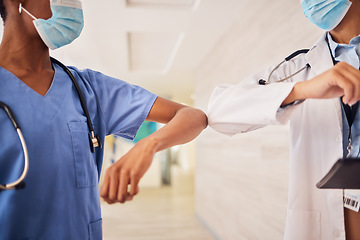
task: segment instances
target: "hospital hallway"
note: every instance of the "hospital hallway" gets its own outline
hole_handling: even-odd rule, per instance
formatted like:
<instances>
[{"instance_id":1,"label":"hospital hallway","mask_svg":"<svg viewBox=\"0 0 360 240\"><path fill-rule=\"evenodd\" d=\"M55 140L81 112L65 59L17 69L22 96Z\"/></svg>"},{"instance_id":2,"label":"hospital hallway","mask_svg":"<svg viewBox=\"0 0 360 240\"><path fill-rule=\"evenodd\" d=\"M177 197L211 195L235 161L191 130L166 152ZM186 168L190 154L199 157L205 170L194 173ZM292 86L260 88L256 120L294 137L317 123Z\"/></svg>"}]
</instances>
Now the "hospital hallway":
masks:
<instances>
[{"instance_id":1,"label":"hospital hallway","mask_svg":"<svg viewBox=\"0 0 360 240\"><path fill-rule=\"evenodd\" d=\"M85 100L82 104L69 77L62 77L65 81L55 81L55 74L46 94L41 96L12 72L1 66L6 84L0 85L2 103L9 104L7 99L11 100L13 109L29 127L24 129L24 139L36 156L43 156L43 160L29 157L29 174L41 172L32 179L41 180L49 175L49 182L43 182L51 191L41 185L35 199L38 204L53 199L53 191L89 192L98 180L101 188L107 169L127 153L138 143L163 127L171 115L171 126L160 135L166 146L181 142L194 126L192 116L184 118L179 109L170 111L165 104L153 104L146 96L159 97L202 110L208 117L209 126L194 140L156 153L150 167L139 182L140 191L130 203L109 205L101 199L102 231L104 240L272 240L288 238L284 232L310 232L297 221L311 219L306 225L316 226L325 219L307 200L303 204L300 199L312 199L305 190L315 190L316 184L331 166L330 160L321 155L320 162L304 163L289 160L300 155L289 151L299 146L304 136L314 136L317 143L303 153L322 152L329 140L337 146L342 144L343 134L328 131L324 143L318 133L322 128L335 129L326 125L331 120L341 122L341 104L333 105L340 119L331 118L314 108L314 115L306 112L312 108L299 101L280 107L294 83L289 83L303 76L312 77L311 63L305 59L301 67L294 64L299 60L283 61L300 49L314 49L314 43L328 37L321 28L316 27L305 16L299 0L256 0L125 0L81 1L85 23L81 35L72 43L50 52L50 56L69 66L80 84ZM3 117L12 124L6 113L0 109L0 142L5 144L0 146L0 178L5 177L3 164L13 166L12 158L24 161L22 146L13 128L3 124ZM99 235L100 225L98 209L84 208L79 224L86 220L83 231L88 231L90 235ZM312 124L314 132L307 134L305 125L290 130L289 118L296 119L295 123L315 117L324 124ZM96 153L91 155L92 139L88 148L88 131L91 127L99 135L104 152L96 147ZM96 200L80 193L74 200L77 205ZM55 189L52 184L58 182L60 186L74 185L74 189ZM90 112L86 126L83 104ZM63 156L75 161L61 166ZM15 209L23 220L29 213ZM15 96L20 96L31 108L26 108ZM71 209L75 207L70 201L60 201ZM295 185L302 187L300 192L288 188ZM50 0L55 3L79 2L72 0L58 1ZM0 40L5 25L0 23ZM51 175L47 168L56 170L56 174ZM156 120L162 123L149 122L143 119ZM303 102L315 102L319 99L310 99ZM303 180L299 180L302 173L307 173ZM15 80L11 86L7 78ZM318 106L327 106L324 100ZM14 41L18 44L33 42ZM28 209L34 206L25 202ZM263 79L268 86L261 86ZM324 174L317 170L320 165ZM45 132L43 137L36 132ZM70 210L64 213L73 216ZM34 94L34 100L27 100ZM166 109L162 115L159 109ZM148 161L138 158L141 163ZM307 187L311 180L312 188ZM69 182L76 177L74 183Z\"/></svg>"},{"instance_id":2,"label":"hospital hallway","mask_svg":"<svg viewBox=\"0 0 360 240\"><path fill-rule=\"evenodd\" d=\"M187 171L173 165L172 170L172 186L150 187L143 187L133 201L123 204L119 204L109 205L103 201L102 203L103 233L104 240L201 240L215 240L209 232L195 215L194 180L192 171Z\"/></svg>"}]
</instances>

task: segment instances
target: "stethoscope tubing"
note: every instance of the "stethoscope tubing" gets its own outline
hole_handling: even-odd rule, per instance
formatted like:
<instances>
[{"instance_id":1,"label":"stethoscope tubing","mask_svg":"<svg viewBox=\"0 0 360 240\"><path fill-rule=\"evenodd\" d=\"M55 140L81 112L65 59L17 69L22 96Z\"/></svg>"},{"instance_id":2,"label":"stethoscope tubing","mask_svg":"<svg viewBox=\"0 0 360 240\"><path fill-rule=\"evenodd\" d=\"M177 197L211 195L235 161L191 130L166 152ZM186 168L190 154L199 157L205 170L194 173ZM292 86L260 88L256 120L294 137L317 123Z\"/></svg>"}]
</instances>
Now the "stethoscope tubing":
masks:
<instances>
[{"instance_id":1,"label":"stethoscope tubing","mask_svg":"<svg viewBox=\"0 0 360 240\"><path fill-rule=\"evenodd\" d=\"M11 183L5 184L4 185L0 184L0 190L7 190L14 189L22 183L26 176L28 172L29 166L29 161L28 152L25 140L21 131L19 124L18 124L14 115L10 108L4 103L0 101L0 107L5 110L5 111L9 117L19 137L22 147L24 155L24 166L23 171L20 177L15 181Z\"/></svg>"},{"instance_id":2,"label":"stethoscope tubing","mask_svg":"<svg viewBox=\"0 0 360 240\"><path fill-rule=\"evenodd\" d=\"M260 85L267 85L271 83L271 77L273 74L281 65L297 56L300 54L305 54L310 50L308 49L302 49L296 51L284 59L284 60L274 67L268 76L267 81L260 79L259 82ZM308 63L306 65L299 70L292 74L291 75L279 80L275 81L277 83L285 81L293 77L301 72L306 69L312 66Z\"/></svg>"},{"instance_id":3,"label":"stethoscope tubing","mask_svg":"<svg viewBox=\"0 0 360 240\"><path fill-rule=\"evenodd\" d=\"M79 97L82 108L86 116L87 120L87 124L90 131L91 132L93 133L94 131L90 117L85 101L79 86L76 80L71 72L68 67L67 67L59 61L56 59L51 57L51 61L59 66L65 71L72 81L75 87Z\"/></svg>"},{"instance_id":4,"label":"stethoscope tubing","mask_svg":"<svg viewBox=\"0 0 360 240\"><path fill-rule=\"evenodd\" d=\"M78 94L82 108L86 117L89 130L90 134L89 135L89 139L91 152L95 153L95 147L103 148L102 147L101 142L99 136L95 134L88 109L86 105L85 100L82 93L80 88L74 76L69 69L69 68L56 59L51 57L51 61L59 66L67 73L74 85ZM79 74L80 78L83 78L80 76Z\"/></svg>"},{"instance_id":5,"label":"stethoscope tubing","mask_svg":"<svg viewBox=\"0 0 360 240\"><path fill-rule=\"evenodd\" d=\"M0 101L0 108L4 109L11 121L19 137L22 147L24 154L24 168L22 173L18 180L11 183L5 184L0 184L0 190L4 190L15 189L21 188L25 186L24 180L28 172L29 166L29 159L27 146L19 125L16 120L15 116L8 105ZM79 86L74 76L68 68L63 64L59 61L51 57L51 61L59 66L67 73L74 85L78 94L82 108L87 119L87 124L90 132L89 136L90 148L91 152L95 152L96 147L102 148L102 144L98 135L95 135L88 109L86 105L85 100L83 96Z\"/></svg>"}]
</instances>

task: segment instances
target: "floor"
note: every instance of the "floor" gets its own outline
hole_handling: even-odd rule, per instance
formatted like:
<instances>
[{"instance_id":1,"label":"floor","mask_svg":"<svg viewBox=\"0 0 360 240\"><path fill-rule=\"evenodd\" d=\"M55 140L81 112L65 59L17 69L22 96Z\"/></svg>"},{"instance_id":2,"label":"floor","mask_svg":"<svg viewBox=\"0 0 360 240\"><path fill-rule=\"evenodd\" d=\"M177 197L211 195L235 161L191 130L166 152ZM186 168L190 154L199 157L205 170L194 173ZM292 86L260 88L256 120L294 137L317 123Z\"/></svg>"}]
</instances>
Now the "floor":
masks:
<instances>
[{"instance_id":1,"label":"floor","mask_svg":"<svg viewBox=\"0 0 360 240\"><path fill-rule=\"evenodd\" d=\"M102 204L103 226L103 234L104 240L200 240L216 240L195 215L195 204L194 193L193 174L173 168L172 187L166 186L159 188L146 188L140 189L139 195L131 202L124 204L109 205L103 202Z\"/></svg>"}]
</instances>

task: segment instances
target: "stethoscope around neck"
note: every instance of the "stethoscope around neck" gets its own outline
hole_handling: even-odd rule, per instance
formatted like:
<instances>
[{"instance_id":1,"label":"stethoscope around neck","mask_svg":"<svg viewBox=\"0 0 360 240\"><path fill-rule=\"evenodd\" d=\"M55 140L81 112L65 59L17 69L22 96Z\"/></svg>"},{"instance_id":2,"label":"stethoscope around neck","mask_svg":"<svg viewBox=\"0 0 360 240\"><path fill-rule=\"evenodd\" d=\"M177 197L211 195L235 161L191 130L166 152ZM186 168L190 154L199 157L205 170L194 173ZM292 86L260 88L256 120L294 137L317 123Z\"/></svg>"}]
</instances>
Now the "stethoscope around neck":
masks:
<instances>
[{"instance_id":1,"label":"stethoscope around neck","mask_svg":"<svg viewBox=\"0 0 360 240\"><path fill-rule=\"evenodd\" d=\"M9 183L4 184L0 184L0 190L21 189L25 187L24 180L28 172L29 166L29 159L28 152L25 140L22 133L19 125L14 114L9 106L4 103L0 101L0 109L3 109L11 121L19 137L24 155L24 166L23 171L20 177L16 181ZM51 62L59 66L67 73L74 85L79 96L80 102L85 115L87 119L87 123L89 131L89 137L90 149L93 154L96 147L102 148L101 142L99 136L95 134L89 113L86 105L85 100L78 84L74 76L68 68L63 64L57 60L51 57Z\"/></svg>"}]
</instances>

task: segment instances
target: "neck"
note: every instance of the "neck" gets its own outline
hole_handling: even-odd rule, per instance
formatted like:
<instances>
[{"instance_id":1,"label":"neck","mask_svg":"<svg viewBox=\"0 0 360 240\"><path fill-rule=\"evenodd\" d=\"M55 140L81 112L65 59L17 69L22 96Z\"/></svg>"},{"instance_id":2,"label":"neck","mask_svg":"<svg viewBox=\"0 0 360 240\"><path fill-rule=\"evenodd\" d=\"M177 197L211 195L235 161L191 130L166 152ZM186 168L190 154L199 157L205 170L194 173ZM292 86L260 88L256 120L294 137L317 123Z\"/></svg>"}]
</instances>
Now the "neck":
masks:
<instances>
[{"instance_id":1,"label":"neck","mask_svg":"<svg viewBox=\"0 0 360 240\"><path fill-rule=\"evenodd\" d=\"M4 28L4 32L2 41L0 45L0 66L9 69L25 69L33 71L40 71L47 68L51 67L50 58L48 49L39 36L34 34L29 34L29 31L22 20L20 18L15 21L7 21L11 19L6 20Z\"/></svg>"},{"instance_id":2,"label":"neck","mask_svg":"<svg viewBox=\"0 0 360 240\"><path fill-rule=\"evenodd\" d=\"M338 26L330 32L335 42L339 43L348 44L349 44L350 40L355 37L359 35L360 35L360 1L352 1L352 4L348 12L344 18Z\"/></svg>"}]
</instances>

